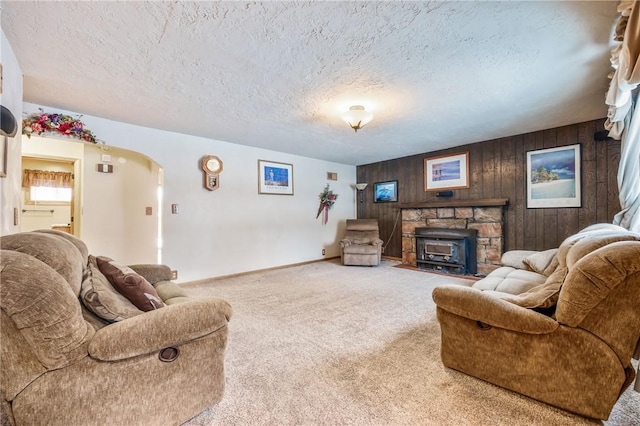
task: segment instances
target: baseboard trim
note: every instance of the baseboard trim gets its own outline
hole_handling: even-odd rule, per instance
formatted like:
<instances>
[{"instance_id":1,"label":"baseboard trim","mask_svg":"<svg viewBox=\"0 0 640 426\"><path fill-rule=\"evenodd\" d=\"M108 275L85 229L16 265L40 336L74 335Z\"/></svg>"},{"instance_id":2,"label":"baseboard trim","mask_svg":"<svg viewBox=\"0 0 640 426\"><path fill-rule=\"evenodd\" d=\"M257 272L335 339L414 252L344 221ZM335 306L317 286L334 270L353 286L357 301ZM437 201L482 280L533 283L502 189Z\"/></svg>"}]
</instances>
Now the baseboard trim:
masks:
<instances>
[{"instance_id":1,"label":"baseboard trim","mask_svg":"<svg viewBox=\"0 0 640 426\"><path fill-rule=\"evenodd\" d=\"M315 263L340 259L340 255L326 258L313 260L290 264L267 268L237 273L190 281L183 282L177 283L181 286L188 286L201 284L207 282L249 275L254 274L264 273L264 272L282 269L310 264Z\"/></svg>"}]
</instances>

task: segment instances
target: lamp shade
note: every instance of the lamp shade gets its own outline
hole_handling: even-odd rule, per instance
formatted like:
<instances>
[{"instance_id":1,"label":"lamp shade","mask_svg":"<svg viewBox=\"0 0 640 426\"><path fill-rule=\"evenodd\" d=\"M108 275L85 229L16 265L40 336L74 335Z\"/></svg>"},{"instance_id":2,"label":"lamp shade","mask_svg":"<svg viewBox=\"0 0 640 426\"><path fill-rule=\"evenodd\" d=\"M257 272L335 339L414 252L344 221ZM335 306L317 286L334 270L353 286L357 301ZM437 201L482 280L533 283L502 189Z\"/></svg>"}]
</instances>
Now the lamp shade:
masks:
<instances>
[{"instance_id":1,"label":"lamp shade","mask_svg":"<svg viewBox=\"0 0 640 426\"><path fill-rule=\"evenodd\" d=\"M349 111L342 114L343 120L352 128L356 131L361 128L369 122L370 122L373 117L372 113L365 110L364 106L359 105L355 105L350 107Z\"/></svg>"},{"instance_id":2,"label":"lamp shade","mask_svg":"<svg viewBox=\"0 0 640 426\"><path fill-rule=\"evenodd\" d=\"M368 184L366 183L358 183L355 185L357 190L361 191L365 189L366 188Z\"/></svg>"}]
</instances>

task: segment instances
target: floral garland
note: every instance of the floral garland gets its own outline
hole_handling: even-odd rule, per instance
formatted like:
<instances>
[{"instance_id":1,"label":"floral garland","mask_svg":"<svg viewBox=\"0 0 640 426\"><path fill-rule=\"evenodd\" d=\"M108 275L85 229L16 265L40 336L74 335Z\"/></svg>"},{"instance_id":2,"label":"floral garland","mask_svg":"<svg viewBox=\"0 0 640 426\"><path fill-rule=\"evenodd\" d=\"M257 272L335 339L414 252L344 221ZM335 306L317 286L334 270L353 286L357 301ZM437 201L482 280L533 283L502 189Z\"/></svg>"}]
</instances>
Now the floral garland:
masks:
<instances>
[{"instance_id":1,"label":"floral garland","mask_svg":"<svg viewBox=\"0 0 640 426\"><path fill-rule=\"evenodd\" d=\"M328 221L328 212L332 207L337 199L338 195L333 193L329 188L329 184L327 184L323 191L319 195L320 203L316 217L316 220L323 213L322 224L325 225Z\"/></svg>"},{"instance_id":2,"label":"floral garland","mask_svg":"<svg viewBox=\"0 0 640 426\"><path fill-rule=\"evenodd\" d=\"M39 113L34 113L23 119L22 126L23 126L22 133L29 138L33 134L40 135L46 132L51 132L75 138L96 144L98 141L93 133L85 127L84 123L80 119L81 116L74 118L68 115L53 113L45 113L41 108Z\"/></svg>"}]
</instances>

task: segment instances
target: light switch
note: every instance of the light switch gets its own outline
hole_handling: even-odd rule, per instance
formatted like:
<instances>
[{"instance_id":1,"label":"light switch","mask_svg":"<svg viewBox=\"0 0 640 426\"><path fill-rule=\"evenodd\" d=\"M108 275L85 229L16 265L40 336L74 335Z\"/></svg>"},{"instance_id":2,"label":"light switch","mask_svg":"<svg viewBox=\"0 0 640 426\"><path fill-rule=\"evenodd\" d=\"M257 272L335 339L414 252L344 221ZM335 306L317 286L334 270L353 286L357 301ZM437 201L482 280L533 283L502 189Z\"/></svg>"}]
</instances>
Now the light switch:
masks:
<instances>
[{"instance_id":1,"label":"light switch","mask_svg":"<svg viewBox=\"0 0 640 426\"><path fill-rule=\"evenodd\" d=\"M97 163L97 171L103 173L113 173L113 165L109 164L103 164L99 163L98 165Z\"/></svg>"},{"instance_id":2,"label":"light switch","mask_svg":"<svg viewBox=\"0 0 640 426\"><path fill-rule=\"evenodd\" d=\"M152 215L152 207L146 207L146 215Z\"/></svg>"}]
</instances>

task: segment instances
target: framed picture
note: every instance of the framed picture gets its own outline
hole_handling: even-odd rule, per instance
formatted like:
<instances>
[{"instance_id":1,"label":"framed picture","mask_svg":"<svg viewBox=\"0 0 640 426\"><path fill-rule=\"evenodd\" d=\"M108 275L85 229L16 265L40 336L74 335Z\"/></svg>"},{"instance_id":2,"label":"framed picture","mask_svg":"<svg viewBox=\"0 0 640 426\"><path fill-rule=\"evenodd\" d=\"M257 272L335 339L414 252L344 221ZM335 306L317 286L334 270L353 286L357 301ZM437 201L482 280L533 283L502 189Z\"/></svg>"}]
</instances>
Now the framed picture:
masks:
<instances>
[{"instance_id":1,"label":"framed picture","mask_svg":"<svg viewBox=\"0 0 640 426\"><path fill-rule=\"evenodd\" d=\"M293 195L294 191L293 186L293 168L292 164L281 163L262 160L258 160L258 184L259 194Z\"/></svg>"},{"instance_id":2,"label":"framed picture","mask_svg":"<svg viewBox=\"0 0 640 426\"><path fill-rule=\"evenodd\" d=\"M374 195L374 203L389 202L398 202L398 180L393 180L395 181L391 181L374 183L373 187Z\"/></svg>"},{"instance_id":3,"label":"framed picture","mask_svg":"<svg viewBox=\"0 0 640 426\"><path fill-rule=\"evenodd\" d=\"M7 161L8 137L3 135L4 136L0 136L0 177L7 177Z\"/></svg>"},{"instance_id":4,"label":"framed picture","mask_svg":"<svg viewBox=\"0 0 640 426\"><path fill-rule=\"evenodd\" d=\"M441 156L424 159L424 173L425 191L435 191L456 189L469 188L469 151L458 154Z\"/></svg>"},{"instance_id":5,"label":"framed picture","mask_svg":"<svg viewBox=\"0 0 640 426\"><path fill-rule=\"evenodd\" d=\"M527 174L526 178L527 194L527 208L550 208L581 207L581 144L573 145L527 152Z\"/></svg>"}]
</instances>

